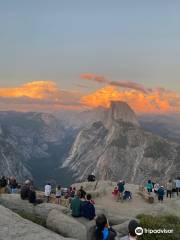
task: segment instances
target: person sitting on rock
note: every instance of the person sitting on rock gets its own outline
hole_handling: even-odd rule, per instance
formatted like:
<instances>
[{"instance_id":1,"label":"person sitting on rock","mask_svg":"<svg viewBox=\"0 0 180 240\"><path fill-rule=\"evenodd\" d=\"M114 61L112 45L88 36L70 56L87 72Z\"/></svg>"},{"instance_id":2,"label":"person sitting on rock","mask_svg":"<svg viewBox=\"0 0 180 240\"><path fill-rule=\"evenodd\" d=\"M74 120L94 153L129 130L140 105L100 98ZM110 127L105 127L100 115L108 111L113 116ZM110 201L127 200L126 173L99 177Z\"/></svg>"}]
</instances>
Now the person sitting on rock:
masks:
<instances>
[{"instance_id":1,"label":"person sitting on rock","mask_svg":"<svg viewBox=\"0 0 180 240\"><path fill-rule=\"evenodd\" d=\"M96 225L95 236L95 240L115 240L115 238L117 234L114 229L113 229L109 226L108 221L105 215L103 214L99 215L96 219Z\"/></svg>"},{"instance_id":2,"label":"person sitting on rock","mask_svg":"<svg viewBox=\"0 0 180 240\"><path fill-rule=\"evenodd\" d=\"M72 213L71 213L73 217L81 217L82 213L81 215L82 207L83 203L80 198L81 197L81 193L82 192L78 191L74 199L72 199L71 203L71 207Z\"/></svg>"},{"instance_id":3,"label":"person sitting on rock","mask_svg":"<svg viewBox=\"0 0 180 240\"><path fill-rule=\"evenodd\" d=\"M120 239L121 240L135 240L137 239L137 235L135 231L137 230L135 229L139 227L139 223L135 220L131 220L129 223L128 228L128 236L126 236Z\"/></svg>"},{"instance_id":4,"label":"person sitting on rock","mask_svg":"<svg viewBox=\"0 0 180 240\"><path fill-rule=\"evenodd\" d=\"M20 195L22 200L27 200L29 195L30 187L30 181L28 180L26 180L24 184L21 186Z\"/></svg>"},{"instance_id":5,"label":"person sitting on rock","mask_svg":"<svg viewBox=\"0 0 180 240\"><path fill-rule=\"evenodd\" d=\"M86 195L86 193L83 188L83 187L82 185L79 191L81 195L80 196L81 199L85 199Z\"/></svg>"},{"instance_id":6,"label":"person sitting on rock","mask_svg":"<svg viewBox=\"0 0 180 240\"><path fill-rule=\"evenodd\" d=\"M91 201L92 199L91 194L87 194L86 199L86 201L84 201L81 208L82 216L90 220L93 220L94 219L96 215L95 212L95 208Z\"/></svg>"},{"instance_id":7,"label":"person sitting on rock","mask_svg":"<svg viewBox=\"0 0 180 240\"><path fill-rule=\"evenodd\" d=\"M131 200L132 198L132 193L131 192L126 190L124 193L123 198L125 200Z\"/></svg>"},{"instance_id":8,"label":"person sitting on rock","mask_svg":"<svg viewBox=\"0 0 180 240\"><path fill-rule=\"evenodd\" d=\"M28 198L29 202L35 205L36 204L41 204L43 201L41 199L37 199L36 197L36 193L34 188L35 187L31 186L30 187L28 195Z\"/></svg>"}]
</instances>

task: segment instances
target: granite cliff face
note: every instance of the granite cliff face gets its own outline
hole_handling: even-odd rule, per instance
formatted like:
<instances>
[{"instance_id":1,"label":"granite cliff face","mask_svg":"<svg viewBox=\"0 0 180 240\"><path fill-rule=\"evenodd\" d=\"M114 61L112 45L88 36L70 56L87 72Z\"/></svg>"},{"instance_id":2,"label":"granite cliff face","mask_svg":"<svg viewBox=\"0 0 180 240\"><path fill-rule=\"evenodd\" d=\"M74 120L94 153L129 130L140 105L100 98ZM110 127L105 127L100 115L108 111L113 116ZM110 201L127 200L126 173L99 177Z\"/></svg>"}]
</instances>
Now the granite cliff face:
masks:
<instances>
[{"instance_id":1,"label":"granite cliff face","mask_svg":"<svg viewBox=\"0 0 180 240\"><path fill-rule=\"evenodd\" d=\"M153 134L142 129L134 113L126 103L120 102L112 102L110 108L104 111L103 118L96 122L95 122L89 127L82 129L77 136L70 153L68 157L64 162L63 167L68 167L74 172L74 176L80 179L85 179L89 173L94 172L99 179L108 179L117 180L122 178L130 182L140 183L142 181L146 178L152 176L161 179L166 179L171 176L174 176L180 173L180 145Z\"/></svg>"},{"instance_id":2,"label":"granite cliff face","mask_svg":"<svg viewBox=\"0 0 180 240\"><path fill-rule=\"evenodd\" d=\"M49 179L53 179L56 174L56 169L66 153L68 152L71 145L71 138L74 134L69 129L68 134L65 128L61 123L61 121L57 120L53 115L45 113L30 113L8 112L0 112L0 175L13 176L17 177L18 181L22 181L26 178L30 178L43 183Z\"/></svg>"}]
</instances>

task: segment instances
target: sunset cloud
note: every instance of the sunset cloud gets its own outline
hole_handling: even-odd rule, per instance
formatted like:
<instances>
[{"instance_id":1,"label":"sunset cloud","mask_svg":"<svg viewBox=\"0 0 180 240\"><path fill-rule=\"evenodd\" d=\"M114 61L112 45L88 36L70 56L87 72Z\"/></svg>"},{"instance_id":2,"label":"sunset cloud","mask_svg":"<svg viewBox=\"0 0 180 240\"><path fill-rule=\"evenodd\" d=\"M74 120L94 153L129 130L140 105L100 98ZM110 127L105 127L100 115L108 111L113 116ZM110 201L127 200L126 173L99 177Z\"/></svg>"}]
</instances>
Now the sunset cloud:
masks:
<instances>
[{"instance_id":1,"label":"sunset cloud","mask_svg":"<svg viewBox=\"0 0 180 240\"><path fill-rule=\"evenodd\" d=\"M174 113L180 113L180 94L168 90L160 87L153 89L148 89L137 83L129 81L123 81L115 82L109 81L104 87L86 95L79 91L68 91L59 88L55 82L51 81L34 81L22 85L18 87L0 88L0 110L33 111L55 111L61 109L83 110L89 108L95 108L100 106L104 107L108 107L111 101L119 100L127 102L137 114L146 114L151 113L155 114ZM84 86L78 86L83 90Z\"/></svg>"},{"instance_id":2,"label":"sunset cloud","mask_svg":"<svg viewBox=\"0 0 180 240\"><path fill-rule=\"evenodd\" d=\"M4 109L13 110L31 111L36 110L57 110L61 108L78 108L83 104L78 101L83 95L76 91L68 91L59 89L55 82L51 81L34 81L22 85L18 87L0 88L0 110L6 110Z\"/></svg>"},{"instance_id":3,"label":"sunset cloud","mask_svg":"<svg viewBox=\"0 0 180 240\"><path fill-rule=\"evenodd\" d=\"M84 73L86 74L81 74L80 77L81 79L93 81L98 83L112 85L112 86L116 86L124 88L133 89L144 92L146 92L149 90L147 89L141 84L131 81L119 80L121 81L111 81L104 77L105 76L89 73Z\"/></svg>"},{"instance_id":4,"label":"sunset cloud","mask_svg":"<svg viewBox=\"0 0 180 240\"><path fill-rule=\"evenodd\" d=\"M153 113L158 114L175 112L180 112L180 94L178 94L174 92L165 90L166 89L151 89L151 91L145 92L137 90L126 90L122 91L117 88L119 87L117 87L109 85L93 93L86 96L82 97L81 101L85 104L90 107L98 107L100 106L105 107L109 107L111 101L121 100L127 102L133 109L136 113L143 114Z\"/></svg>"},{"instance_id":5,"label":"sunset cloud","mask_svg":"<svg viewBox=\"0 0 180 240\"><path fill-rule=\"evenodd\" d=\"M145 93L148 92L148 88L147 90L142 84L135 83L137 82L127 81L113 81L108 83L111 85L125 88L133 89L139 91L141 91Z\"/></svg>"},{"instance_id":6,"label":"sunset cloud","mask_svg":"<svg viewBox=\"0 0 180 240\"><path fill-rule=\"evenodd\" d=\"M82 74L81 73L80 78L86 80L91 80L95 82L102 83L108 83L108 81L104 76L90 73L84 73L86 74Z\"/></svg>"}]
</instances>

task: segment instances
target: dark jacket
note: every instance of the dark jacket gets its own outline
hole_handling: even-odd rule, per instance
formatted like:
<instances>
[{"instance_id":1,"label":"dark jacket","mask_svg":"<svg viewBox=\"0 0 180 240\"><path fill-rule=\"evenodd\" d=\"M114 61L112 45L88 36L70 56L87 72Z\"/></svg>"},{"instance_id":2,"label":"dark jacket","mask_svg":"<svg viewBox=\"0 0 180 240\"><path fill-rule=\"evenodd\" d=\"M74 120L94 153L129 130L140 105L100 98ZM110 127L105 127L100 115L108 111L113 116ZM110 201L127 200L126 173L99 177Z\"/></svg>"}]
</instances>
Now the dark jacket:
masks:
<instances>
[{"instance_id":1,"label":"dark jacket","mask_svg":"<svg viewBox=\"0 0 180 240\"><path fill-rule=\"evenodd\" d=\"M21 187L21 193L20 191L21 199L26 200L24 199L28 199L29 195L29 190L30 192L29 187L30 186L24 185Z\"/></svg>"},{"instance_id":2,"label":"dark jacket","mask_svg":"<svg viewBox=\"0 0 180 240\"><path fill-rule=\"evenodd\" d=\"M82 216L90 220L94 219L95 215L95 208L93 204L89 201L84 201L86 202L83 202L81 210L82 212Z\"/></svg>"},{"instance_id":3,"label":"dark jacket","mask_svg":"<svg viewBox=\"0 0 180 240\"><path fill-rule=\"evenodd\" d=\"M35 204L36 202L36 192L33 190L29 190L28 198L29 202Z\"/></svg>"},{"instance_id":4,"label":"dark jacket","mask_svg":"<svg viewBox=\"0 0 180 240\"><path fill-rule=\"evenodd\" d=\"M160 196L164 196L165 193L164 188L160 187L158 190L158 195Z\"/></svg>"},{"instance_id":5,"label":"dark jacket","mask_svg":"<svg viewBox=\"0 0 180 240\"><path fill-rule=\"evenodd\" d=\"M0 181L0 187L6 187L7 183L7 180L5 178L1 178Z\"/></svg>"},{"instance_id":6,"label":"dark jacket","mask_svg":"<svg viewBox=\"0 0 180 240\"><path fill-rule=\"evenodd\" d=\"M118 183L118 191L121 193L123 193L125 189L124 184L125 183L122 182Z\"/></svg>"}]
</instances>

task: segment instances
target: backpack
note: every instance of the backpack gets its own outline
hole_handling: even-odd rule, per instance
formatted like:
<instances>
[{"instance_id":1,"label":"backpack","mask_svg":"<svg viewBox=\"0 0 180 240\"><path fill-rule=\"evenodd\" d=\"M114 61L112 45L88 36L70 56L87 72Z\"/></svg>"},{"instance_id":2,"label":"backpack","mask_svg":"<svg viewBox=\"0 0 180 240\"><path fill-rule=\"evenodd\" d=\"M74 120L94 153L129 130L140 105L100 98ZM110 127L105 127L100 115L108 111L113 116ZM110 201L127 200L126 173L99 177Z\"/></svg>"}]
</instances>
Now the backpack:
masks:
<instances>
[{"instance_id":1,"label":"backpack","mask_svg":"<svg viewBox=\"0 0 180 240\"><path fill-rule=\"evenodd\" d=\"M111 227L109 228L104 228L103 232L103 236L102 240L115 240L115 238L117 235L116 231L112 228Z\"/></svg>"}]
</instances>

